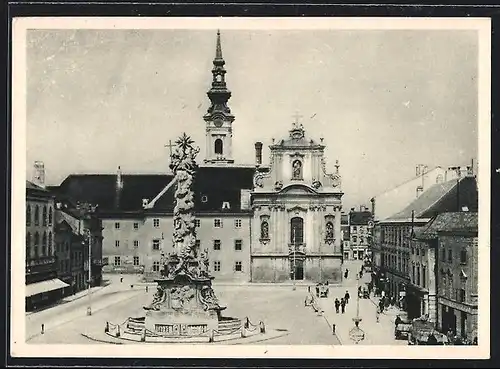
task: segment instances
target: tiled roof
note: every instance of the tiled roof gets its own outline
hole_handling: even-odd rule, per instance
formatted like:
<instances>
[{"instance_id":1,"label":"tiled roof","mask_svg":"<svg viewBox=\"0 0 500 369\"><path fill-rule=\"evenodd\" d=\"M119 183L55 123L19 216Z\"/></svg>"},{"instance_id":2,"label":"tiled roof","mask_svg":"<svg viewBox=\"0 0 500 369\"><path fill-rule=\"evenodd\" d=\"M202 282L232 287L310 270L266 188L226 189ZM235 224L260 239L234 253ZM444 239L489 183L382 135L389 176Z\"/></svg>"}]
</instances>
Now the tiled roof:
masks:
<instances>
[{"instance_id":1,"label":"tiled roof","mask_svg":"<svg viewBox=\"0 0 500 369\"><path fill-rule=\"evenodd\" d=\"M64 194L76 201L87 202L98 204L100 212L131 212L142 211L143 199L153 200L173 179L173 175L121 174L123 185L118 199L116 188L116 182L117 176L112 174L98 175L79 175L75 174L67 177L56 190L59 193ZM253 189L253 176L255 168L248 167L227 166L229 167L199 167L194 180L195 206L196 211L203 212L220 211L223 202L230 202L230 211L239 211L241 207L241 189ZM173 211L175 186L172 186L155 204L153 211L169 212Z\"/></svg>"},{"instance_id":2,"label":"tiled roof","mask_svg":"<svg viewBox=\"0 0 500 369\"><path fill-rule=\"evenodd\" d=\"M435 239L440 231L468 231L477 232L478 226L478 212L463 212L452 212L442 213L438 215L425 226L423 227L419 227L415 232L415 237L418 239Z\"/></svg>"},{"instance_id":3,"label":"tiled roof","mask_svg":"<svg viewBox=\"0 0 500 369\"><path fill-rule=\"evenodd\" d=\"M408 206L401 211L388 218L389 220L406 219L410 219L414 210L414 218L431 218L438 214L443 212L460 211L465 206L471 211L477 211L478 205L478 194L476 181L476 177L462 177L459 181L454 179L443 183L433 185Z\"/></svg>"},{"instance_id":4,"label":"tiled roof","mask_svg":"<svg viewBox=\"0 0 500 369\"><path fill-rule=\"evenodd\" d=\"M368 225L368 222L372 219L372 215L370 211L355 211L350 213L350 221L351 225Z\"/></svg>"}]
</instances>

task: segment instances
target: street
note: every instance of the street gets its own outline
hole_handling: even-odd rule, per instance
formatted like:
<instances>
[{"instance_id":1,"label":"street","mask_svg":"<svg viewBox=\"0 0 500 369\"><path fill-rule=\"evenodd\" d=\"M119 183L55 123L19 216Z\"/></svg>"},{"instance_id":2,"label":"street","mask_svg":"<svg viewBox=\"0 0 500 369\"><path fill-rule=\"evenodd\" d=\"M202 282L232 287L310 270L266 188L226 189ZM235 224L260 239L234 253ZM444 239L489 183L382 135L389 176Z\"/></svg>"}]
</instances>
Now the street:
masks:
<instances>
[{"instance_id":1,"label":"street","mask_svg":"<svg viewBox=\"0 0 500 369\"><path fill-rule=\"evenodd\" d=\"M298 286L294 291L291 285L215 285L214 289L221 303L228 308L222 314L243 319L248 317L252 323L257 324L262 321L271 329L286 330L288 334L265 342L266 344L285 345L343 345L354 344L349 339L349 331L354 325L352 319L356 314L356 303L357 289L355 276L351 275L342 286L330 286L330 297L320 300L324 311L323 315L318 314L310 307L303 306L307 292L307 286ZM126 276L122 284L116 278L111 284L92 294L92 316L86 316L88 300L85 294L80 298L59 305L40 312L32 313L26 316L26 328L28 343L66 343L81 344L96 343L81 335L95 336L96 332L102 332L107 321L120 324L129 317L137 317L144 314L142 307L150 302L156 289L152 286L145 292L145 286L138 285L131 289L129 285L138 279L134 276ZM365 332L365 340L359 344L406 344L406 341L395 341L393 333L394 316L382 315L378 324L375 317L375 303L368 299L361 299L359 309L362 319L360 326ZM342 297L347 289L351 296L345 314L336 314L333 302L336 297ZM336 335L332 331L332 324L336 324ZM41 324L44 324L44 334L41 334Z\"/></svg>"}]
</instances>

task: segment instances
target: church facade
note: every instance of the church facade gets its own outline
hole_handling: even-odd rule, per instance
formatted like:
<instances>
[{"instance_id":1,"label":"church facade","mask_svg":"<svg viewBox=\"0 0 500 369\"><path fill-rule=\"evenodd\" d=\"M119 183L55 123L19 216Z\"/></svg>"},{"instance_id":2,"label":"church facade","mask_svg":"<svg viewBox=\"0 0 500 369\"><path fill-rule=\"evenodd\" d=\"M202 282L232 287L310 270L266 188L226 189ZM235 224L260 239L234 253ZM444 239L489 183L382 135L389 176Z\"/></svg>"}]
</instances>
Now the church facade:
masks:
<instances>
[{"instance_id":1,"label":"church facade","mask_svg":"<svg viewBox=\"0 0 500 369\"><path fill-rule=\"evenodd\" d=\"M341 281L342 248L341 224L342 194L338 162L334 174L326 173L323 140L319 143L306 138L304 127L295 122L288 137L270 146L271 158L269 170L257 170L254 179L254 188L251 195L251 204L253 212L251 238L251 275L252 281L278 282L292 280L306 280L313 281L328 280L334 283ZM256 143L257 164L260 164L262 143Z\"/></svg>"},{"instance_id":2,"label":"church facade","mask_svg":"<svg viewBox=\"0 0 500 369\"><path fill-rule=\"evenodd\" d=\"M216 280L244 282L275 282L295 280L329 280L333 282L340 280L341 247L340 215L342 203L341 183L337 164L335 174L326 174L323 139L320 143L306 139L304 128L296 123L289 133L289 137L271 146L271 162L268 167L262 164L262 143L256 143L256 163L245 165L235 163L233 156L233 124L235 118L228 105L231 93L226 84L226 72L219 31L212 71L212 82L207 94L211 104L203 118L205 123L206 151L194 179L195 209L198 242L209 254L211 271ZM103 252L104 272L143 273L151 280L159 273L162 254L172 252L173 215L175 183L173 176L168 174L123 174L119 166L117 174L69 175L56 190L76 200L98 204L98 212L103 224Z\"/></svg>"}]
</instances>

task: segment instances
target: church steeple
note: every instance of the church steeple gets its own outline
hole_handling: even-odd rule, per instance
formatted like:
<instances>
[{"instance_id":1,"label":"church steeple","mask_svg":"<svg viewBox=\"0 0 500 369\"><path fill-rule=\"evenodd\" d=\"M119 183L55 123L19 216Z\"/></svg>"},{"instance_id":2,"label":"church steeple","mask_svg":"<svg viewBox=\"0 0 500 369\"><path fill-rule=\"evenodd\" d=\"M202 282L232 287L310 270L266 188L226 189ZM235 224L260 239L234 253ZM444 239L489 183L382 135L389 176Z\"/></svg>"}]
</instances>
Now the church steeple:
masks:
<instances>
[{"instance_id":1,"label":"church steeple","mask_svg":"<svg viewBox=\"0 0 500 369\"><path fill-rule=\"evenodd\" d=\"M227 103L231 96L231 92L228 90L225 79L226 71L224 67L225 63L222 53L221 38L220 31L217 31L216 50L213 62L211 87L207 93L210 100L211 104L203 118L206 123L206 134L207 146L205 162L222 164L233 163L232 155L231 151L232 147L232 124L235 119Z\"/></svg>"}]
</instances>

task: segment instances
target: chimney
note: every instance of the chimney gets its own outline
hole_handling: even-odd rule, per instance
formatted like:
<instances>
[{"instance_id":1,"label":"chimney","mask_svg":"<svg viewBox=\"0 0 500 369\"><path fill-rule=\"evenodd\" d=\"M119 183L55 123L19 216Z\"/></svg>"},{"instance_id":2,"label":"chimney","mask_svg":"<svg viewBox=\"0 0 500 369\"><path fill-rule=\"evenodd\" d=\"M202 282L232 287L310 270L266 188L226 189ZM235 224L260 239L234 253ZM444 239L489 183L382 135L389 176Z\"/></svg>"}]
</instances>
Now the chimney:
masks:
<instances>
[{"instance_id":1,"label":"chimney","mask_svg":"<svg viewBox=\"0 0 500 369\"><path fill-rule=\"evenodd\" d=\"M122 174L120 165L119 167L118 165L116 182L115 195L115 208L117 209L120 207L121 191L123 187Z\"/></svg>"},{"instance_id":2,"label":"chimney","mask_svg":"<svg viewBox=\"0 0 500 369\"><path fill-rule=\"evenodd\" d=\"M369 201L371 201L371 210L372 216L374 219L375 215L375 198L373 198Z\"/></svg>"},{"instance_id":3,"label":"chimney","mask_svg":"<svg viewBox=\"0 0 500 369\"><path fill-rule=\"evenodd\" d=\"M43 188L45 188L45 174L44 163L41 161L35 161L34 164L33 183Z\"/></svg>"},{"instance_id":4,"label":"chimney","mask_svg":"<svg viewBox=\"0 0 500 369\"><path fill-rule=\"evenodd\" d=\"M256 164L258 166L260 166L262 163L262 146L263 146L262 142L256 142L255 145Z\"/></svg>"}]
</instances>

